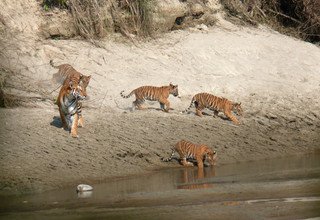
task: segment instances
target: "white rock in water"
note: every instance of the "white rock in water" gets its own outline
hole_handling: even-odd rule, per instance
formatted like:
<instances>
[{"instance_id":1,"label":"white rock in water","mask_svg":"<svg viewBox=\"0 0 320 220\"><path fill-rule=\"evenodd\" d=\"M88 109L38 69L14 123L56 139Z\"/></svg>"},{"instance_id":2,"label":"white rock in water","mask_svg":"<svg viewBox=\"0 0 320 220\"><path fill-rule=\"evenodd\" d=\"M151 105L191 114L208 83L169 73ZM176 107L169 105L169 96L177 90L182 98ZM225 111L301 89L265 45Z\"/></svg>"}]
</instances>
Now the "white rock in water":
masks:
<instances>
[{"instance_id":1,"label":"white rock in water","mask_svg":"<svg viewBox=\"0 0 320 220\"><path fill-rule=\"evenodd\" d=\"M93 189L93 187L89 185L83 184L79 184L77 187L77 192L79 192L92 191Z\"/></svg>"}]
</instances>

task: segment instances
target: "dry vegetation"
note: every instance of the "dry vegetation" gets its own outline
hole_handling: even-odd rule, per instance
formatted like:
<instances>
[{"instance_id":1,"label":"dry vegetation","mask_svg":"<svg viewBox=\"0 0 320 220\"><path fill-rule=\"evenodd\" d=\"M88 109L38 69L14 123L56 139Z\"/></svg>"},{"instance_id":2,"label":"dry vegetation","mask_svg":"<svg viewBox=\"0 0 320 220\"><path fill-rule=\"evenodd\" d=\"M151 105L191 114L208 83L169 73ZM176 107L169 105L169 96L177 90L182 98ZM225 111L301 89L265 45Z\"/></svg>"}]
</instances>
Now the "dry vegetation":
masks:
<instances>
[{"instance_id":1,"label":"dry vegetation","mask_svg":"<svg viewBox=\"0 0 320 220\"><path fill-rule=\"evenodd\" d=\"M99 38L103 37L109 32L118 32L130 38L134 35L143 37L152 35L150 22L156 2L153 0L44 0L43 5L47 8L55 6L67 8L71 11L78 34L87 39ZM320 1L312 0L220 0L232 20L245 24L249 23L253 25L260 23L264 23L285 34L301 38L311 42L319 42L320 38ZM180 1L188 4L192 4L196 3L205 4L205 0L190 1Z\"/></svg>"},{"instance_id":2,"label":"dry vegetation","mask_svg":"<svg viewBox=\"0 0 320 220\"><path fill-rule=\"evenodd\" d=\"M53 7L68 8L72 15L75 27L76 27L79 35L87 39L100 38L106 36L107 32L119 32L128 37L132 34L139 36L147 36L151 35L150 27L151 11L154 4L153 0L67 0L45 0L43 4L45 8Z\"/></svg>"},{"instance_id":3,"label":"dry vegetation","mask_svg":"<svg viewBox=\"0 0 320 220\"><path fill-rule=\"evenodd\" d=\"M302 38L304 40L312 42L320 42L320 1L310 0L221 0L221 1L231 16L240 18L241 21L245 21L255 25L259 23L265 23L277 30L283 33Z\"/></svg>"}]
</instances>

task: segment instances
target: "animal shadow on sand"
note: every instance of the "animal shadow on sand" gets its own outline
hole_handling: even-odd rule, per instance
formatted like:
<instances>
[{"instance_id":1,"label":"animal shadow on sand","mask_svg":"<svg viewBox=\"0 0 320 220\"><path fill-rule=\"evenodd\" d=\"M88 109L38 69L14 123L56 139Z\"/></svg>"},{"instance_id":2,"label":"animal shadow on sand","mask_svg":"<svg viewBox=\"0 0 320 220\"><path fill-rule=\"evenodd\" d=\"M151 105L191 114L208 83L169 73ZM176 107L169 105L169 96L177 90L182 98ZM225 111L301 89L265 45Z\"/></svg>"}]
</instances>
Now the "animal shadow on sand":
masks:
<instances>
[{"instance_id":1,"label":"animal shadow on sand","mask_svg":"<svg viewBox=\"0 0 320 220\"><path fill-rule=\"evenodd\" d=\"M53 120L50 124L50 125L58 128L62 128L62 123L60 117L56 116L55 117L54 115Z\"/></svg>"},{"instance_id":2,"label":"animal shadow on sand","mask_svg":"<svg viewBox=\"0 0 320 220\"><path fill-rule=\"evenodd\" d=\"M210 116L215 118L219 118L226 121L230 121L230 119L229 118L225 116L220 114L218 115L216 115L210 114L206 112L202 112L202 114L206 116Z\"/></svg>"},{"instance_id":3,"label":"animal shadow on sand","mask_svg":"<svg viewBox=\"0 0 320 220\"><path fill-rule=\"evenodd\" d=\"M154 110L159 111L163 111L165 110L160 108L154 107L143 107L143 109L134 109L134 110L130 107L123 109L127 112L143 111ZM171 111L175 109L171 108L169 108L170 111L171 109Z\"/></svg>"}]
</instances>

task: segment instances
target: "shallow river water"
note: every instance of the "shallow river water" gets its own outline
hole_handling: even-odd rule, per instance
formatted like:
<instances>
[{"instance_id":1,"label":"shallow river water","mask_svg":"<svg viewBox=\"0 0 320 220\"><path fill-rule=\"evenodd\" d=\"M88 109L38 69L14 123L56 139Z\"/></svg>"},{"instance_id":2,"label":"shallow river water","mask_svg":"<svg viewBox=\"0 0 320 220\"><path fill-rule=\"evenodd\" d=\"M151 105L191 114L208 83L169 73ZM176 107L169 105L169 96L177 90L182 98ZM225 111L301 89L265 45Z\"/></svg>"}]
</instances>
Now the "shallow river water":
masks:
<instances>
[{"instance_id":1,"label":"shallow river water","mask_svg":"<svg viewBox=\"0 0 320 220\"><path fill-rule=\"evenodd\" d=\"M202 171L196 167L186 168L180 167L158 170L148 174L113 180L103 184L93 185L94 189L92 192L77 194L74 187L61 190L30 195L2 197L0 204L0 219L132 219L262 219L270 218L279 219L320 219L320 153L299 156L225 165L214 167L207 167Z\"/></svg>"}]
</instances>

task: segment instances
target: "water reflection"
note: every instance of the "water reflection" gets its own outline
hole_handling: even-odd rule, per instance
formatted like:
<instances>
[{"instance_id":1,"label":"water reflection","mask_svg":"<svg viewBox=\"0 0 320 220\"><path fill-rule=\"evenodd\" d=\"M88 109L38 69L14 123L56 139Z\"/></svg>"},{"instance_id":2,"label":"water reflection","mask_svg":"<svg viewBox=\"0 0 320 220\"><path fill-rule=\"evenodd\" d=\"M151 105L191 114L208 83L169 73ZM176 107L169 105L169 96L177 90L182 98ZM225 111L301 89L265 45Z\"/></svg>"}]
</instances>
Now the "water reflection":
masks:
<instances>
[{"instance_id":1,"label":"water reflection","mask_svg":"<svg viewBox=\"0 0 320 220\"><path fill-rule=\"evenodd\" d=\"M204 169L184 168L181 172L182 180L182 184L177 185L177 189L199 189L212 188L213 184L212 183L208 183L208 181L204 182L200 181L203 179L207 179L211 178L215 176L215 168L216 167L212 166L211 167L207 167Z\"/></svg>"},{"instance_id":2,"label":"water reflection","mask_svg":"<svg viewBox=\"0 0 320 220\"><path fill-rule=\"evenodd\" d=\"M88 198L92 197L92 191L85 191L83 192L77 192L77 197L80 198Z\"/></svg>"}]
</instances>

